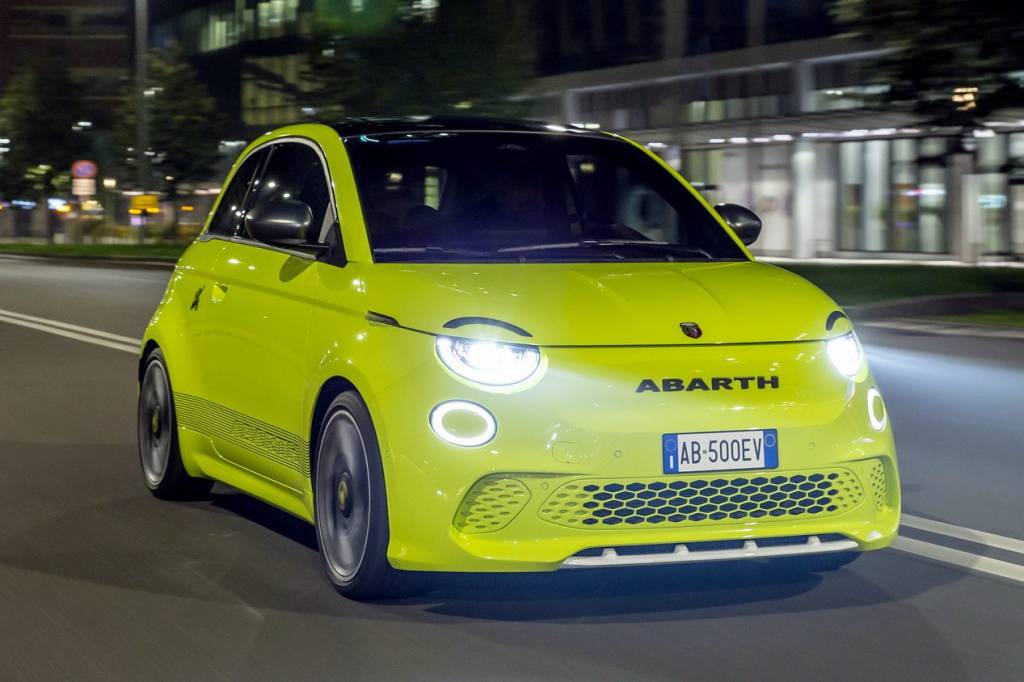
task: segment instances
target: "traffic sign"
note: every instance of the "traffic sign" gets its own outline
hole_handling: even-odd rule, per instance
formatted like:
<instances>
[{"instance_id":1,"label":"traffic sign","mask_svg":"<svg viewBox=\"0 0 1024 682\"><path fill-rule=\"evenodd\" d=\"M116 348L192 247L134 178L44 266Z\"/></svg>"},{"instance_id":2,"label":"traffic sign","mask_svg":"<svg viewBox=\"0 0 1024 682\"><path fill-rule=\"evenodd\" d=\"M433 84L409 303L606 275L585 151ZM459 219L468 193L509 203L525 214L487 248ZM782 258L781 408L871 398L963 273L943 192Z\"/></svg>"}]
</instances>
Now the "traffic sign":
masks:
<instances>
[{"instance_id":1,"label":"traffic sign","mask_svg":"<svg viewBox=\"0 0 1024 682\"><path fill-rule=\"evenodd\" d=\"M82 178L76 177L72 179L72 194L79 197L86 197L96 195L96 180L93 178Z\"/></svg>"},{"instance_id":2,"label":"traffic sign","mask_svg":"<svg viewBox=\"0 0 1024 682\"><path fill-rule=\"evenodd\" d=\"M159 203L159 196L152 194L144 194L142 195L135 195L131 197L129 211L132 215L151 214L155 214L160 212Z\"/></svg>"},{"instance_id":3,"label":"traffic sign","mask_svg":"<svg viewBox=\"0 0 1024 682\"><path fill-rule=\"evenodd\" d=\"M96 177L97 173L97 166L95 162L88 160L78 160L73 163L71 167L71 173L73 178L91 179Z\"/></svg>"}]
</instances>

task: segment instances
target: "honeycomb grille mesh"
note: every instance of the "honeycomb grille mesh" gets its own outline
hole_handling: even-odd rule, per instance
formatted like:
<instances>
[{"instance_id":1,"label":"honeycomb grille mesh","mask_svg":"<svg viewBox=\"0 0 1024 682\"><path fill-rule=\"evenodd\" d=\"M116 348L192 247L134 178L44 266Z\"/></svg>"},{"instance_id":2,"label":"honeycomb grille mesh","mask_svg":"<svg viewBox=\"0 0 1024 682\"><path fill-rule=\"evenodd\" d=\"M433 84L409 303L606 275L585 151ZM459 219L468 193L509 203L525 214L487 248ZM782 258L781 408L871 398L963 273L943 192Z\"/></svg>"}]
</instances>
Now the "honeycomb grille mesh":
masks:
<instances>
[{"instance_id":1,"label":"honeycomb grille mesh","mask_svg":"<svg viewBox=\"0 0 1024 682\"><path fill-rule=\"evenodd\" d=\"M724 476L684 479L600 479L572 481L556 489L544 502L539 512L541 519L563 526L582 528L619 528L690 525L758 519L773 520L808 515L819 516L843 513L857 507L864 499L864 492L856 475L845 467L825 470L754 476Z\"/></svg>"},{"instance_id":2,"label":"honeycomb grille mesh","mask_svg":"<svg viewBox=\"0 0 1024 682\"><path fill-rule=\"evenodd\" d=\"M456 514L453 524L456 529L464 533L480 533L496 531L508 525L529 501L531 496L527 487L519 480L503 476L494 476L481 479L468 492Z\"/></svg>"},{"instance_id":3,"label":"honeycomb grille mesh","mask_svg":"<svg viewBox=\"0 0 1024 682\"><path fill-rule=\"evenodd\" d=\"M880 511L884 509L887 503L887 491L885 470L884 466L881 462L876 460L872 465L870 476L870 481L873 494L874 502L876 509Z\"/></svg>"}]
</instances>

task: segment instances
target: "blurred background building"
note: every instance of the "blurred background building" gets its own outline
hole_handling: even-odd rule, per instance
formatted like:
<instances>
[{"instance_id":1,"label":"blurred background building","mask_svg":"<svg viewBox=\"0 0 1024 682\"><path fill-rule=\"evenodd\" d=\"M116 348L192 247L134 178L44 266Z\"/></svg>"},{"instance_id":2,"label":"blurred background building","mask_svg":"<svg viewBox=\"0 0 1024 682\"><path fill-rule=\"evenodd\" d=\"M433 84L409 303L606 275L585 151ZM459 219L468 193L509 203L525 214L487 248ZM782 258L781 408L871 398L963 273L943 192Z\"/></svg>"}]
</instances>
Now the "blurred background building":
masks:
<instances>
[{"instance_id":1,"label":"blurred background building","mask_svg":"<svg viewBox=\"0 0 1024 682\"><path fill-rule=\"evenodd\" d=\"M130 75L132 54L130 0L0 0L0 93L4 90L16 65L54 57L64 61L81 90L87 120L99 126L112 124L111 117Z\"/></svg>"},{"instance_id":2,"label":"blurred background building","mask_svg":"<svg viewBox=\"0 0 1024 682\"><path fill-rule=\"evenodd\" d=\"M845 255L972 258L975 250L988 255L1024 254L1024 115L989 121L989 126L972 134L973 150L963 149L959 131L919 127L913 116L870 109L870 96L885 86L870 83L870 65L880 52L842 36L825 3L808 0L647 0L640 2L545 2L541 7L540 76L531 88L539 116L627 133L657 150L716 202L735 202L753 207L769 226L757 247L762 253L799 257ZM976 152L976 163L964 158L969 150Z\"/></svg>"},{"instance_id":3,"label":"blurred background building","mask_svg":"<svg viewBox=\"0 0 1024 682\"><path fill-rule=\"evenodd\" d=\"M887 87L872 80L872 64L885 50L850 38L834 21L827 2L808 0L531 0L530 50L535 53L535 77L513 98L532 117L624 133L646 144L676 167L712 201L748 204L767 224L756 251L773 256L1008 260L1024 257L1024 110L999 115L973 131L927 124L908 113L880 109L872 98ZM151 46L182 48L241 139L281 124L316 117L317 110L303 100L310 87L306 74L311 41L319 28L344 14L351 23L372 22L379 0L149 0ZM128 2L85 0L69 8L55 0L0 0L0 87L12 61L27 59L30 51L58 44L68 53L76 78L89 83L90 97L100 106L116 81L127 73L131 46ZM410 0L411 10L431 15L447 0Z\"/></svg>"},{"instance_id":4,"label":"blurred background building","mask_svg":"<svg viewBox=\"0 0 1024 682\"><path fill-rule=\"evenodd\" d=\"M303 119L303 113L294 96L302 91L302 72L308 50L306 41L312 37L316 25L332 16L333 3L320 0L153 0L152 5L151 44L161 49L176 44L189 54L224 112L241 129L261 129Z\"/></svg>"}]
</instances>

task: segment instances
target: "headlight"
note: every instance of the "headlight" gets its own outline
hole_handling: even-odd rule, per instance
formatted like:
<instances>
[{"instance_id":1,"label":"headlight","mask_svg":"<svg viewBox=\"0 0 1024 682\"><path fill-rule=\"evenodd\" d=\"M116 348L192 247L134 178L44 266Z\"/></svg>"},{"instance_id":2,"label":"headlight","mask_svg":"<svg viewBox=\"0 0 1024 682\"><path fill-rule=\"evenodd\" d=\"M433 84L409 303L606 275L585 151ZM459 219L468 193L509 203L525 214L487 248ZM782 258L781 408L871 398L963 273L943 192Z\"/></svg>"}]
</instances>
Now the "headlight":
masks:
<instances>
[{"instance_id":1,"label":"headlight","mask_svg":"<svg viewBox=\"0 0 1024 682\"><path fill-rule=\"evenodd\" d=\"M861 371L863 364L862 350L856 336L852 333L826 341L826 347L827 353L835 368L842 374L853 379Z\"/></svg>"},{"instance_id":2,"label":"headlight","mask_svg":"<svg viewBox=\"0 0 1024 682\"><path fill-rule=\"evenodd\" d=\"M505 386L520 383L531 377L536 371L540 362L540 353L537 347L489 341L482 341L443 336L436 338L436 351L443 364L454 373L468 380L488 385Z\"/></svg>"}]
</instances>

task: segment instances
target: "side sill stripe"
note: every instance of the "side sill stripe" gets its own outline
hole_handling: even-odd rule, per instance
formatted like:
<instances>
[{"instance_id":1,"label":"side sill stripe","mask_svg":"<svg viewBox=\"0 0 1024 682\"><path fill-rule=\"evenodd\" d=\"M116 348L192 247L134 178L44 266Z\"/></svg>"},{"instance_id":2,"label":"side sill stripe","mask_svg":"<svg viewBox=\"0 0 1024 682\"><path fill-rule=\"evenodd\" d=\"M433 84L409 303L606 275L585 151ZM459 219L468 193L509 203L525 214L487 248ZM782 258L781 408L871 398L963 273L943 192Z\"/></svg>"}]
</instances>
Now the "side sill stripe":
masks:
<instances>
[{"instance_id":1,"label":"side sill stripe","mask_svg":"<svg viewBox=\"0 0 1024 682\"><path fill-rule=\"evenodd\" d=\"M295 471L306 477L310 476L309 463L309 442L294 434L197 396L175 392L175 407L180 425L208 436L226 441Z\"/></svg>"}]
</instances>

